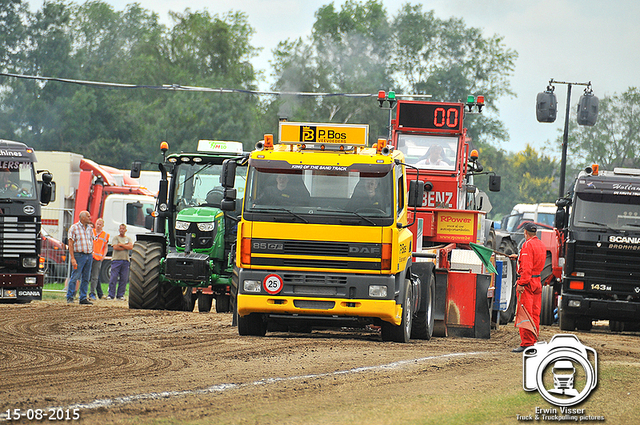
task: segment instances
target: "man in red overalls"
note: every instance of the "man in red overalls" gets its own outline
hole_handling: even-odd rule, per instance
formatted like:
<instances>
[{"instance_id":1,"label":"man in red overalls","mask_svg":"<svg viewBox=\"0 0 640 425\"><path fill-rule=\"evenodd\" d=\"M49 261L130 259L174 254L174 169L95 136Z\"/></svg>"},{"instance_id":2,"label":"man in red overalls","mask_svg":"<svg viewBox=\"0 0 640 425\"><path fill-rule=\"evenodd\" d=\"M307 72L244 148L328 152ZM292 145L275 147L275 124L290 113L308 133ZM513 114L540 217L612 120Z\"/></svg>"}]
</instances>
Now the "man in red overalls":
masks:
<instances>
[{"instance_id":1,"label":"man in red overalls","mask_svg":"<svg viewBox=\"0 0 640 425\"><path fill-rule=\"evenodd\" d=\"M524 231L525 241L520 251L519 257L514 253L511 258L519 258L518 265L518 271L519 277L516 284L516 290L518 297L518 308L522 305L530 314L534 323L533 324L539 332L539 327L541 307L541 273L545 265L546 255L546 249L544 245L536 236L537 228L533 223L529 222L524 225ZM535 344L537 340L536 335L530 330L519 327L521 342L520 346L511 351L518 353Z\"/></svg>"}]
</instances>

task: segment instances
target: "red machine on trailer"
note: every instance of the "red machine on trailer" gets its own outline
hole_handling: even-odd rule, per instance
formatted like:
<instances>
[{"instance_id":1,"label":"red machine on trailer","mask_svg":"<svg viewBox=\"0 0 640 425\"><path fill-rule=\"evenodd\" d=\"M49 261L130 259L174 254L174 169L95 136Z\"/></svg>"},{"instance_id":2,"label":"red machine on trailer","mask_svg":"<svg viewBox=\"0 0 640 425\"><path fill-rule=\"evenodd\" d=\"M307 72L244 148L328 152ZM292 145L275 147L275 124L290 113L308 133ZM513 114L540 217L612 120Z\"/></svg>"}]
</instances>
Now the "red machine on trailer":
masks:
<instances>
[{"instance_id":1,"label":"red machine on trailer","mask_svg":"<svg viewBox=\"0 0 640 425\"><path fill-rule=\"evenodd\" d=\"M478 155L475 150L470 152L469 141L463 122L466 108L480 112L484 103L483 97L469 99L466 104L408 100L396 100L393 93L380 92L378 98L381 108L388 102L390 113L395 109L395 117L390 117L391 145L405 154L408 181L418 178L426 183L422 206L418 207L416 224L410 229L414 235L414 261L435 263L436 297L434 335L444 336L450 335L488 338L490 334L492 301L496 287L492 274L486 272L481 261L469 247L469 243L485 244L490 234L491 222L486 217L490 204L486 195L473 184L473 175L489 174L490 191L500 191L500 178L493 173L486 173L477 161ZM510 299L512 286L515 282L515 264L505 257L498 263L501 276L497 279L499 294Z\"/></svg>"}]
</instances>

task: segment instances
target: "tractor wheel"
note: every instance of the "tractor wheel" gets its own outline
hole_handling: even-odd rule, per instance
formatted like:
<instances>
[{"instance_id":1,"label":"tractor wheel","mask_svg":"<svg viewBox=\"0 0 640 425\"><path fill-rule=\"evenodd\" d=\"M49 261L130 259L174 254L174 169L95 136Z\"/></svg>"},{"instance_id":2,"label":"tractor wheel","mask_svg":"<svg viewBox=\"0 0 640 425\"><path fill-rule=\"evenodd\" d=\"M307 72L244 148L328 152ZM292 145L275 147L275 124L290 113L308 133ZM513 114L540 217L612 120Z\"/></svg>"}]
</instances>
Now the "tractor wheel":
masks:
<instances>
[{"instance_id":1,"label":"tractor wheel","mask_svg":"<svg viewBox=\"0 0 640 425\"><path fill-rule=\"evenodd\" d=\"M207 313L211 310L213 302L213 296L209 294L203 294L201 293L198 297L198 308L199 312L203 313Z\"/></svg>"},{"instance_id":2,"label":"tractor wheel","mask_svg":"<svg viewBox=\"0 0 640 425\"><path fill-rule=\"evenodd\" d=\"M510 322L514 319L515 315L517 301L516 284L517 279L516 275L517 265L515 260L509 260L503 264L507 266L507 272L508 280L510 283L505 294L506 298L509 300L505 311L499 311L499 324L504 325ZM513 245L510 241L503 241L500 246L499 251L509 255L517 253Z\"/></svg>"},{"instance_id":3,"label":"tractor wheel","mask_svg":"<svg viewBox=\"0 0 640 425\"><path fill-rule=\"evenodd\" d=\"M140 309L159 310L164 308L160 278L160 261L162 254L163 248L160 243L147 241L140 241L135 243L132 252L130 268L129 303L129 308L134 309Z\"/></svg>"},{"instance_id":4,"label":"tractor wheel","mask_svg":"<svg viewBox=\"0 0 640 425\"><path fill-rule=\"evenodd\" d=\"M401 307L402 307L402 317L401 324L397 326L388 322L383 322L381 333L383 341L391 341L405 343L409 341L411 336L413 314L412 307L413 303L412 290L412 286L409 279L405 279L405 284Z\"/></svg>"},{"instance_id":5,"label":"tractor wheel","mask_svg":"<svg viewBox=\"0 0 640 425\"><path fill-rule=\"evenodd\" d=\"M258 336L263 336L266 334L267 326L267 322L264 320L262 315L257 313L253 313L243 317L238 315L237 319L239 335L245 336L249 335Z\"/></svg>"},{"instance_id":6,"label":"tractor wheel","mask_svg":"<svg viewBox=\"0 0 640 425\"><path fill-rule=\"evenodd\" d=\"M183 311L193 312L197 299L197 294L194 293L193 288L189 287L182 287L183 301Z\"/></svg>"},{"instance_id":7,"label":"tractor wheel","mask_svg":"<svg viewBox=\"0 0 640 425\"><path fill-rule=\"evenodd\" d=\"M435 300L435 277L433 273L429 273L428 280L429 281L424 283L427 285L425 305L427 307L422 311L418 311L415 318L411 331L411 337L417 339L430 340L433 334L434 326L435 322L434 318Z\"/></svg>"},{"instance_id":8,"label":"tractor wheel","mask_svg":"<svg viewBox=\"0 0 640 425\"><path fill-rule=\"evenodd\" d=\"M185 293L185 290L192 290L192 288L188 288L172 285L165 283L162 289L163 289L162 293L165 309L175 311L187 311L187 302L190 301L189 295Z\"/></svg>"},{"instance_id":9,"label":"tractor wheel","mask_svg":"<svg viewBox=\"0 0 640 425\"><path fill-rule=\"evenodd\" d=\"M230 312L230 296L228 295L216 295L215 300L215 308L217 313L223 313Z\"/></svg>"},{"instance_id":10,"label":"tractor wheel","mask_svg":"<svg viewBox=\"0 0 640 425\"><path fill-rule=\"evenodd\" d=\"M554 311L557 305L557 299L553 285L546 285L542 287L541 304L540 325L552 325L554 322Z\"/></svg>"}]
</instances>

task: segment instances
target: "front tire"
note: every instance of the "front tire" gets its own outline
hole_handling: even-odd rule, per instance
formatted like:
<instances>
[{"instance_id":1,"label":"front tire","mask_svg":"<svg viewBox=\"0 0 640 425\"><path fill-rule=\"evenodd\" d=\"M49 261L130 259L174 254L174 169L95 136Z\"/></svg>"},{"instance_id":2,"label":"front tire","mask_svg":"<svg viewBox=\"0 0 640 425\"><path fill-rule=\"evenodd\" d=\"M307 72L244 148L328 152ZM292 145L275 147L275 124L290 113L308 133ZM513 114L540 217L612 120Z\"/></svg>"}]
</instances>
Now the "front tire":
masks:
<instances>
[{"instance_id":1,"label":"front tire","mask_svg":"<svg viewBox=\"0 0 640 425\"><path fill-rule=\"evenodd\" d=\"M267 322L264 320L262 315L257 313L252 313L245 316L237 316L238 329L239 335L244 336L265 336L267 328Z\"/></svg>"},{"instance_id":2,"label":"front tire","mask_svg":"<svg viewBox=\"0 0 640 425\"><path fill-rule=\"evenodd\" d=\"M164 308L160 278L160 260L162 256L163 247L159 242L143 241L135 242L132 252L130 268L129 303L129 309L139 309L160 310Z\"/></svg>"},{"instance_id":3,"label":"front tire","mask_svg":"<svg viewBox=\"0 0 640 425\"><path fill-rule=\"evenodd\" d=\"M576 317L572 315L566 313L561 310L560 309L559 316L559 326L561 330L566 331L574 331L576 327Z\"/></svg>"},{"instance_id":4,"label":"front tire","mask_svg":"<svg viewBox=\"0 0 640 425\"><path fill-rule=\"evenodd\" d=\"M411 334L413 314L412 308L412 286L409 279L405 279L401 306L402 308L402 317L401 324L398 326L388 322L383 322L381 333L383 341L391 341L405 343L410 340Z\"/></svg>"},{"instance_id":5,"label":"front tire","mask_svg":"<svg viewBox=\"0 0 640 425\"><path fill-rule=\"evenodd\" d=\"M412 326L411 333L411 338L427 340L430 340L433 334L435 323L434 315L435 305L435 277L433 273L429 273L428 280L426 283L427 287L426 294L425 307L424 311L418 311Z\"/></svg>"}]
</instances>

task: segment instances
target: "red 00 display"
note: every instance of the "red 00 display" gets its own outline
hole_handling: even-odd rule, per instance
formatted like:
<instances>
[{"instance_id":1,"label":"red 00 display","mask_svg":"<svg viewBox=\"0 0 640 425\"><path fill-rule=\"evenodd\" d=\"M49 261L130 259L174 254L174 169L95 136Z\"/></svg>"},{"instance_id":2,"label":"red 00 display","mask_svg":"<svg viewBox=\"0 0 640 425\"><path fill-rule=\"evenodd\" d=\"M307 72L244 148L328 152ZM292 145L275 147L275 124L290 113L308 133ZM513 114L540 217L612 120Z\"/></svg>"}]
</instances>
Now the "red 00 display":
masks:
<instances>
[{"instance_id":1,"label":"red 00 display","mask_svg":"<svg viewBox=\"0 0 640 425\"><path fill-rule=\"evenodd\" d=\"M398 128L411 129L419 129L432 130L443 133L457 133L462 131L462 126L464 105L460 103L420 102L407 101L398 103L397 124Z\"/></svg>"},{"instance_id":2,"label":"red 00 display","mask_svg":"<svg viewBox=\"0 0 640 425\"><path fill-rule=\"evenodd\" d=\"M459 108L453 107L447 108L439 107L434 110L433 123L434 126L440 128L445 127L454 129L458 127L459 121Z\"/></svg>"}]
</instances>

